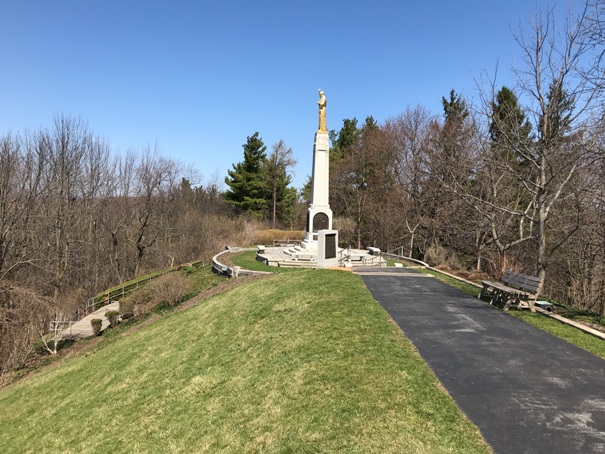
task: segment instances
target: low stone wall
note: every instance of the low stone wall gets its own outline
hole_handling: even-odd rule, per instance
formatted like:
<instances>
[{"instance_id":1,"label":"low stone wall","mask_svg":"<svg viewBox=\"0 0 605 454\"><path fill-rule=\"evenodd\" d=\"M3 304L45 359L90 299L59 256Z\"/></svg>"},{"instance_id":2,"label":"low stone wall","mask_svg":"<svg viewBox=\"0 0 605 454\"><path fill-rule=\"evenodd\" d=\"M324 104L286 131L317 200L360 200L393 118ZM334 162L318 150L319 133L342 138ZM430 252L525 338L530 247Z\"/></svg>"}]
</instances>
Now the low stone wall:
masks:
<instances>
[{"instance_id":1,"label":"low stone wall","mask_svg":"<svg viewBox=\"0 0 605 454\"><path fill-rule=\"evenodd\" d=\"M245 251L253 251L257 248L231 248L215 255L212 259L212 263L213 271L217 274L227 276L231 278L236 278L242 275L268 275L274 273L268 272L247 270L237 266L228 266L220 262L219 258L222 256L227 254Z\"/></svg>"}]
</instances>

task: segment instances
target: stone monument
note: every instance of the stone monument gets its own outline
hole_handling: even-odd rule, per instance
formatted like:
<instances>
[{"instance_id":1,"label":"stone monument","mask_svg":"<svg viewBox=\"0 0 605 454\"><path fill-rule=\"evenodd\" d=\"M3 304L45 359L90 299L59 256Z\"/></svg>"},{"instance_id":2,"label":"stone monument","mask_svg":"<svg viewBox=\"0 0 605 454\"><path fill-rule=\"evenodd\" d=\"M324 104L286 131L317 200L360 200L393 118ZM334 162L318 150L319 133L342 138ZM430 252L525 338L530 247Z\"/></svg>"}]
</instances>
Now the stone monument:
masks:
<instances>
[{"instance_id":1,"label":"stone monument","mask_svg":"<svg viewBox=\"0 0 605 454\"><path fill-rule=\"evenodd\" d=\"M307 217L305 238L301 245L305 250L318 251L320 231L331 231L327 235L330 251L321 250L319 256L333 259L336 253L331 250L338 247L337 232L332 231L332 211L329 205L329 142L326 118L326 108L327 102L323 91L319 90L318 113L318 129L315 134L313 157L313 167L311 189L311 204L307 212ZM325 234L320 239L327 238ZM333 233L337 236L334 240Z\"/></svg>"}]
</instances>

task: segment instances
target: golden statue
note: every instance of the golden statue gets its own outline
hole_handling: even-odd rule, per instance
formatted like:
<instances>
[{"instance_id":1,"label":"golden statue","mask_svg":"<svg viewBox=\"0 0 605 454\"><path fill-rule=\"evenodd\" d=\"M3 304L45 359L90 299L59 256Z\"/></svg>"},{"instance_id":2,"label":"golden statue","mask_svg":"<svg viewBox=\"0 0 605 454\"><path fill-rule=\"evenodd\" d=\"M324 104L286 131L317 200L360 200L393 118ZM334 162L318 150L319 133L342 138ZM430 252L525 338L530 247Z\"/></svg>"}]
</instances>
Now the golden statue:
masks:
<instances>
[{"instance_id":1,"label":"golden statue","mask_svg":"<svg viewBox=\"0 0 605 454\"><path fill-rule=\"evenodd\" d=\"M319 110L319 132L327 132L326 113L326 108L327 102L323 91L318 90L320 98L318 102Z\"/></svg>"}]
</instances>

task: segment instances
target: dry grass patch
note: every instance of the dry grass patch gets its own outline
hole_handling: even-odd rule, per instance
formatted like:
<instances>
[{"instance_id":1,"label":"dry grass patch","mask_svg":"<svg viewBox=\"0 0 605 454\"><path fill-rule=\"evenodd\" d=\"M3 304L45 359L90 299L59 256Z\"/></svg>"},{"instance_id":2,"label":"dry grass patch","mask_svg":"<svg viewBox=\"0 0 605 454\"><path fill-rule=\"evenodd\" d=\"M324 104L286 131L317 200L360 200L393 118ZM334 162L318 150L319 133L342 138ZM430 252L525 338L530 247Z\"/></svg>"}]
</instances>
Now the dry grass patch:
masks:
<instances>
[{"instance_id":1,"label":"dry grass patch","mask_svg":"<svg viewBox=\"0 0 605 454\"><path fill-rule=\"evenodd\" d=\"M305 233L303 230L288 230L268 229L263 230L255 231L254 240L254 244L261 244L271 246L274 240L283 241L283 242L288 241L291 243L301 242L304 239Z\"/></svg>"}]
</instances>

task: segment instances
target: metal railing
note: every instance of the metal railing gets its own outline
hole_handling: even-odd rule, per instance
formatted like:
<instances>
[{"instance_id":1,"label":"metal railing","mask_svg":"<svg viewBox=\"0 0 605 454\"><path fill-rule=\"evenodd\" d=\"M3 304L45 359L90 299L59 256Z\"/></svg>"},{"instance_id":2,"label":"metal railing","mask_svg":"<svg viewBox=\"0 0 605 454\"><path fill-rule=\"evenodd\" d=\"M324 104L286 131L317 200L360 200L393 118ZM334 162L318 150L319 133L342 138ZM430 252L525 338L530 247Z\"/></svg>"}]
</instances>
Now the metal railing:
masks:
<instances>
[{"instance_id":1,"label":"metal railing","mask_svg":"<svg viewBox=\"0 0 605 454\"><path fill-rule=\"evenodd\" d=\"M387 262L382 258L381 253L380 255L372 256L371 257L363 256L359 257L359 261L365 266L386 266ZM339 266L344 267L346 262L353 262L352 255L353 257L351 245L346 248L342 249L338 252L340 257L338 260Z\"/></svg>"},{"instance_id":2,"label":"metal railing","mask_svg":"<svg viewBox=\"0 0 605 454\"><path fill-rule=\"evenodd\" d=\"M102 307L111 303L112 301L123 298L131 292L140 288L146 285L153 280L159 277L177 270L181 269L180 265L179 267L174 267L140 279L129 281L120 286L108 290L86 300L81 304L71 318L76 319L71 321L59 320L51 320L50 325L51 331L56 328L58 324L68 324L70 326ZM193 266L205 266L204 261L191 262Z\"/></svg>"},{"instance_id":3,"label":"metal railing","mask_svg":"<svg viewBox=\"0 0 605 454\"><path fill-rule=\"evenodd\" d=\"M339 265L339 266L344 267L346 261L350 261L351 253L351 247L350 245L346 248L344 248L338 251L339 257L338 261Z\"/></svg>"},{"instance_id":4,"label":"metal railing","mask_svg":"<svg viewBox=\"0 0 605 454\"><path fill-rule=\"evenodd\" d=\"M419 265L425 268L431 268L428 264L420 260L409 257L404 255L404 246L400 246L390 251L385 253L381 253L381 256L396 259L408 261ZM393 253L397 251L399 253Z\"/></svg>"}]
</instances>

